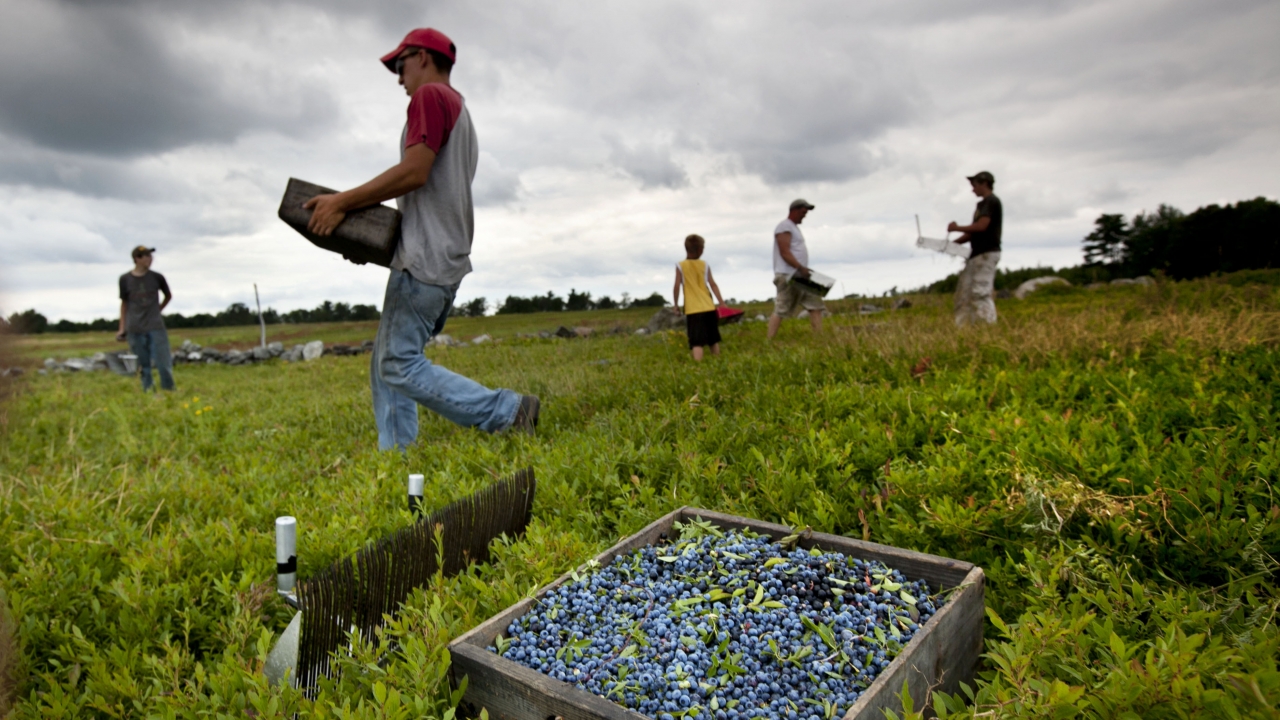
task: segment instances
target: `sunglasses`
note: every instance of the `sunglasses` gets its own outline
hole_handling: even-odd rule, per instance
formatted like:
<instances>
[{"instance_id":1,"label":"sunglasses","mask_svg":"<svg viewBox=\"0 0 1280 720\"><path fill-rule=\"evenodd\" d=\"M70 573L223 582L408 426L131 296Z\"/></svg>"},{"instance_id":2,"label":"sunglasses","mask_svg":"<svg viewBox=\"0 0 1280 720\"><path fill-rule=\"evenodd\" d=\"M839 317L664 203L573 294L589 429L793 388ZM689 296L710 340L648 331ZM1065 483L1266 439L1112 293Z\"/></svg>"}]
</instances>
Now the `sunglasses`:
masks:
<instances>
[{"instance_id":1,"label":"sunglasses","mask_svg":"<svg viewBox=\"0 0 1280 720\"><path fill-rule=\"evenodd\" d=\"M393 66L397 75L403 75L405 64L407 59L424 52L420 49L405 55L401 56L396 59Z\"/></svg>"}]
</instances>

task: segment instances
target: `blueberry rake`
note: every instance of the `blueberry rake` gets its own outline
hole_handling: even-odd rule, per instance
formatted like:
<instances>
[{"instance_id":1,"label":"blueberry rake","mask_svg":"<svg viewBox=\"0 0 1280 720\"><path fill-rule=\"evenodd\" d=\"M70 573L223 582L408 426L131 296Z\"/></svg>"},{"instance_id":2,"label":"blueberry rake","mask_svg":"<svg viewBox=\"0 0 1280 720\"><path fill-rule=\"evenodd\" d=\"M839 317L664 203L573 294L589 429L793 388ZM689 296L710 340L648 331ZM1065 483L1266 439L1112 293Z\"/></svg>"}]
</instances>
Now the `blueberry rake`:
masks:
<instances>
[{"instance_id":1,"label":"blueberry rake","mask_svg":"<svg viewBox=\"0 0 1280 720\"><path fill-rule=\"evenodd\" d=\"M533 470L529 467L425 517L421 515L422 475L409 476L408 508L420 517L415 523L360 550L313 577L296 583L296 520L291 517L277 518L277 587L282 598L299 610L268 657L265 672L274 684L288 679L297 688L313 688L320 677L330 675L332 654L349 646L351 634L358 632L362 638L372 638L377 629L385 625L384 616L394 615L415 589L426 585L438 572L451 577L471 564L488 561L490 543L501 535L522 535L530 519L536 484Z\"/></svg>"}]
</instances>

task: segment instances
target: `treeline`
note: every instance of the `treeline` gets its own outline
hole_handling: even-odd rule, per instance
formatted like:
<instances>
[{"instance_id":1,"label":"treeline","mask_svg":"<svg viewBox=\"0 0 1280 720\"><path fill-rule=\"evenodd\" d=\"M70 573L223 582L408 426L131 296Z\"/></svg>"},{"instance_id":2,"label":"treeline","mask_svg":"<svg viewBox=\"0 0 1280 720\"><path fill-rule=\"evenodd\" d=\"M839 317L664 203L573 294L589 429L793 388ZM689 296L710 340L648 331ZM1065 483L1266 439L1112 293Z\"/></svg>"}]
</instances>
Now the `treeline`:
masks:
<instances>
[{"instance_id":1,"label":"treeline","mask_svg":"<svg viewBox=\"0 0 1280 720\"><path fill-rule=\"evenodd\" d=\"M270 307L263 311L263 320L269 324L335 322L377 320L381 317L376 306L326 301L312 309L300 309L280 313ZM61 332L65 333L118 330L119 318L101 318L86 322L77 322L63 319L51 324L45 316L33 309L19 313L14 313L8 319L0 318L0 330L20 334L37 334L47 332ZM165 326L169 329L241 326L258 324L258 314L243 303L234 303L225 310L215 313L199 313L188 316L178 313L164 315Z\"/></svg>"},{"instance_id":2,"label":"treeline","mask_svg":"<svg viewBox=\"0 0 1280 720\"><path fill-rule=\"evenodd\" d=\"M1055 274L1077 285L1148 275L1160 275L1181 280L1255 269L1280 268L1280 203L1260 197L1225 206L1209 205L1188 214L1164 203L1154 212L1137 214L1130 220L1119 214L1103 214L1096 219L1094 230L1083 239L1084 264L1055 271L1050 268L1030 268L997 273L995 284L997 290L1012 289L1025 280L1048 274ZM957 275L952 275L927 287L928 292L953 292L956 286Z\"/></svg>"},{"instance_id":3,"label":"treeline","mask_svg":"<svg viewBox=\"0 0 1280 720\"><path fill-rule=\"evenodd\" d=\"M620 300L615 300L606 295L594 300L588 292L579 293L572 288L567 298L563 298L548 290L547 295L527 297L510 296L496 309L496 314L510 314L546 312L580 311L602 309L622 309L632 307L663 307L666 303L665 297L656 292L645 298L631 299L627 293L623 293Z\"/></svg>"}]
</instances>

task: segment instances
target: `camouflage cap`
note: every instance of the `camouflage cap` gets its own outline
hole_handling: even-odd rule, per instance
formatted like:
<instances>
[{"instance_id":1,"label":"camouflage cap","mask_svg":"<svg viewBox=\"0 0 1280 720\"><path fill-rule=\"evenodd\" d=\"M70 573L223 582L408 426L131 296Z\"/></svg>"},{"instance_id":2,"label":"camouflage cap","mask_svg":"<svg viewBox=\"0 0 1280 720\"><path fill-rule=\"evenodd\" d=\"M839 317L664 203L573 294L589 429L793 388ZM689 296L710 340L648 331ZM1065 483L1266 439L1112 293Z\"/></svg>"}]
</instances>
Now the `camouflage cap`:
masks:
<instances>
[{"instance_id":1,"label":"camouflage cap","mask_svg":"<svg viewBox=\"0 0 1280 720\"><path fill-rule=\"evenodd\" d=\"M984 170L979 172L974 175L967 178L970 182L982 182L990 186L993 186L995 181L994 176L989 172Z\"/></svg>"}]
</instances>

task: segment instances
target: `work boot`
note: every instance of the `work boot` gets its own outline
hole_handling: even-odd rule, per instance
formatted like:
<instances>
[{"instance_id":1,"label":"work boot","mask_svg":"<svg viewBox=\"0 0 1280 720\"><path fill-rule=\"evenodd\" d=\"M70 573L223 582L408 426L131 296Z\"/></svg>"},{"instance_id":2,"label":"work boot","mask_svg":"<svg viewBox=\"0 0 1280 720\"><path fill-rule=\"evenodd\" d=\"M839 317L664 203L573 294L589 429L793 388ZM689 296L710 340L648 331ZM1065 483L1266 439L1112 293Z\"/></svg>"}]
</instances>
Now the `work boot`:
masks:
<instances>
[{"instance_id":1,"label":"work boot","mask_svg":"<svg viewBox=\"0 0 1280 720\"><path fill-rule=\"evenodd\" d=\"M511 430L522 432L531 436L535 434L540 412L540 401L538 397L533 395L522 395L515 419L510 427Z\"/></svg>"}]
</instances>

